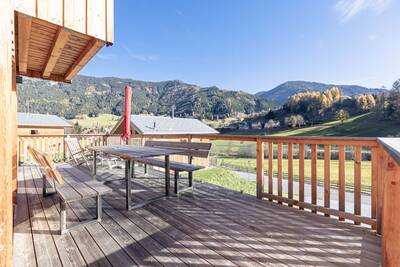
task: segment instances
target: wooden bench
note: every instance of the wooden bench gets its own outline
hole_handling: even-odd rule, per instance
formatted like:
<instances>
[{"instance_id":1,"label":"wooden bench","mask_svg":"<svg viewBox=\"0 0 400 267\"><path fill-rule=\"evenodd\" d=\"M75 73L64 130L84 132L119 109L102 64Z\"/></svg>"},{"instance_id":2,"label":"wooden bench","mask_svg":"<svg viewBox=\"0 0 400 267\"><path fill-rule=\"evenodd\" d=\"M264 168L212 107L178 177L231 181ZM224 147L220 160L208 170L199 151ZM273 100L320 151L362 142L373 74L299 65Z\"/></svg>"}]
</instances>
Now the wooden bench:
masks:
<instances>
[{"instance_id":1,"label":"wooden bench","mask_svg":"<svg viewBox=\"0 0 400 267\"><path fill-rule=\"evenodd\" d=\"M45 197L51 194L57 193L60 198L60 233L64 234L78 227L86 225L89 223L100 222L102 214L102 196L112 191L110 188L95 180L84 181L76 180L72 177L68 177L65 180L61 175L56 168L52 159L48 154L44 153L28 145L28 150L35 160L42 168L43 188L43 196ZM90 198L96 198L96 219L81 222L67 228L66 209L67 204L77 201L83 200ZM47 193L47 178L53 180L55 192Z\"/></svg>"},{"instance_id":2,"label":"wooden bench","mask_svg":"<svg viewBox=\"0 0 400 267\"><path fill-rule=\"evenodd\" d=\"M182 155L188 157L188 163L184 163L171 161L170 164L170 169L174 171L174 192L177 194L184 191L189 189L193 189L193 172L202 169L206 167L202 166L193 165L192 162L194 157L203 158L207 158L209 154L211 147L211 143L180 142L160 141L154 141L150 140L146 141L144 146L151 147L166 149L170 149L180 151L177 155ZM153 158L145 158L137 160L137 161L144 164L145 173L147 173L147 165L155 166L161 168L165 167L165 162L163 159ZM179 190L179 172L188 172L188 188L181 190Z\"/></svg>"}]
</instances>

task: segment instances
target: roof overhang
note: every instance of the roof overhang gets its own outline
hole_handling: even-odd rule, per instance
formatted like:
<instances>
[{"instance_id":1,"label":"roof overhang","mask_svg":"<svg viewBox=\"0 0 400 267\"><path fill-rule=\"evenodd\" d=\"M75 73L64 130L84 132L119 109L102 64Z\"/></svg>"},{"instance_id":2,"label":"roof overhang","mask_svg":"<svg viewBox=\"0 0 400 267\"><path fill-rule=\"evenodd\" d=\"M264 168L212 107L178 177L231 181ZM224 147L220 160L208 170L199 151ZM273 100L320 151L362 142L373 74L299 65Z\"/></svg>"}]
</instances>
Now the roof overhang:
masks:
<instances>
[{"instance_id":1,"label":"roof overhang","mask_svg":"<svg viewBox=\"0 0 400 267\"><path fill-rule=\"evenodd\" d=\"M64 82L70 82L76 75L103 46L113 44L113 0L98 0L94 1L72 0L67 1L61 0L44 1L32 0L16 0L15 13L16 71L18 75Z\"/></svg>"}]
</instances>

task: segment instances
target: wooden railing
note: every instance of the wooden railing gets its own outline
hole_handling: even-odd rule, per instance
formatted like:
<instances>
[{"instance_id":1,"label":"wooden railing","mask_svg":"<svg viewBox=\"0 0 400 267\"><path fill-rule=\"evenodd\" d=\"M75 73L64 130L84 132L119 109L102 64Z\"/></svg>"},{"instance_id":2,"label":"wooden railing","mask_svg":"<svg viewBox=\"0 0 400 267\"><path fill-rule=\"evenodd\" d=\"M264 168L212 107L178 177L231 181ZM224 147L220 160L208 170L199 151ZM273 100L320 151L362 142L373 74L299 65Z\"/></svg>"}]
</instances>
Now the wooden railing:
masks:
<instances>
[{"instance_id":1,"label":"wooden railing","mask_svg":"<svg viewBox=\"0 0 400 267\"><path fill-rule=\"evenodd\" d=\"M383 262L385 266L400 266L400 248L398 244L400 236L400 145L397 151L376 138L318 137L272 137L213 135L194 135L180 134L178 135L135 135L130 143L143 144L146 139L165 139L190 142L215 140L222 141L249 142L254 144L257 198L264 199L295 208L335 218L341 221L350 221L355 224L369 225L377 234L382 234L382 248ZM68 157L64 143L64 135L25 135L19 137L19 159L23 161L29 158L26 152L27 145L34 145L53 155L57 160L63 160ZM122 143L120 136L100 135L71 135L79 138L83 147L89 146ZM362 196L370 199L369 215L362 214ZM346 197L351 195L352 208L346 207ZM332 205L331 199L336 196L338 205ZM363 186L369 190L362 190Z\"/></svg>"}]
</instances>

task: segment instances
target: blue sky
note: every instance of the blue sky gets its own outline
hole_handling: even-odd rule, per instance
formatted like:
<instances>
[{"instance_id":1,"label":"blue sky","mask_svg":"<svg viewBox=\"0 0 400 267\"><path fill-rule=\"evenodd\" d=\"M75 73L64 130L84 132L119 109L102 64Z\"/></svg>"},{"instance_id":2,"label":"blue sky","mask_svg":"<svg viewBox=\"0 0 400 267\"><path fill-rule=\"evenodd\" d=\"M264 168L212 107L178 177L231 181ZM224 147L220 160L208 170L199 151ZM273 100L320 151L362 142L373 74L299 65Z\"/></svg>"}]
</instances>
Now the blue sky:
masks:
<instances>
[{"instance_id":1,"label":"blue sky","mask_svg":"<svg viewBox=\"0 0 400 267\"><path fill-rule=\"evenodd\" d=\"M81 73L96 76L112 76L154 81L169 80L179 80L204 86L215 85L224 89L241 90L252 93L270 89L288 80L303 80L345 84L355 84L371 87L391 86L394 81L400 77L400 17L398 13L400 9L400 1L394 0L186 0L115 0L115 43L112 47L104 48Z\"/></svg>"}]
</instances>

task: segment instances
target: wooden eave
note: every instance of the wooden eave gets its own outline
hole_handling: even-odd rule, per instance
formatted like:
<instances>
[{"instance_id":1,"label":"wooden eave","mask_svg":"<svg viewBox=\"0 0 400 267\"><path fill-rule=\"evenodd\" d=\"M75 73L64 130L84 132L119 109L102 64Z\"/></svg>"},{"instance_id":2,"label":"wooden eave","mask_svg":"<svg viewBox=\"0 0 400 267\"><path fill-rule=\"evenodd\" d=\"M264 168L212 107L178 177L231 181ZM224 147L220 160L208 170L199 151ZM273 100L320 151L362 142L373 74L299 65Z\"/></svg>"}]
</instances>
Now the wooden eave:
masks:
<instances>
[{"instance_id":1,"label":"wooden eave","mask_svg":"<svg viewBox=\"0 0 400 267\"><path fill-rule=\"evenodd\" d=\"M71 30L65 27L54 24L44 20L26 15L19 12L15 12L16 28L16 47L17 55L16 66L18 75L26 76L62 82L70 82L75 76L89 61L107 42L88 35Z\"/></svg>"}]
</instances>

